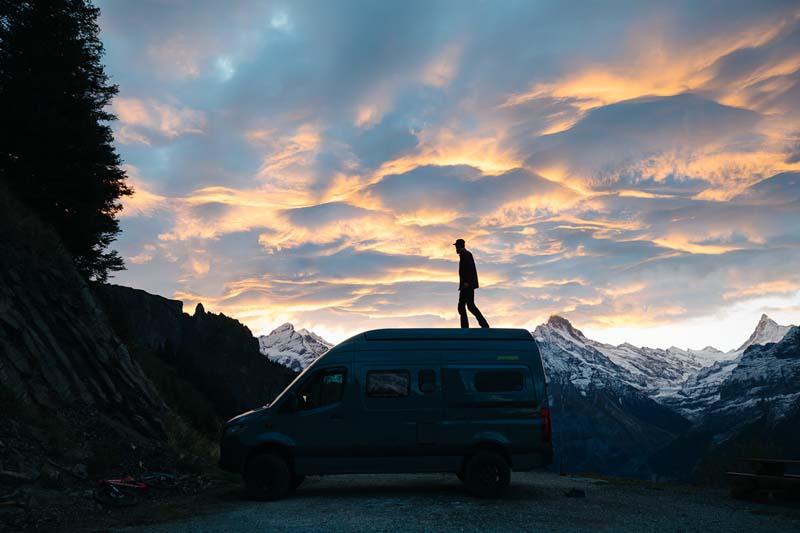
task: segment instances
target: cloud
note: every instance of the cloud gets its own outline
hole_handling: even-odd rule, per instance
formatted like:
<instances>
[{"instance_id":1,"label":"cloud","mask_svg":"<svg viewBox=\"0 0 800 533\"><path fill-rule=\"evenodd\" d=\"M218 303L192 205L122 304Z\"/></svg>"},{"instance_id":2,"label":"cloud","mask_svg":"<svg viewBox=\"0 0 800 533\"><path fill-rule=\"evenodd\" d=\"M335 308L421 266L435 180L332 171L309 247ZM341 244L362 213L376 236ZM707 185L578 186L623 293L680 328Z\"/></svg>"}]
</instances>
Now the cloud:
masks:
<instances>
[{"instance_id":1,"label":"cloud","mask_svg":"<svg viewBox=\"0 0 800 533\"><path fill-rule=\"evenodd\" d=\"M731 306L797 308L793 265L798 263L800 212L797 194L798 10L791 2L732 3L721 10L716 5L678 2L667 9L642 2L604 6L550 2L493 3L411 2L169 2L100 2L107 68L122 94L114 103L116 141L137 194L125 199L119 248L129 267L116 280L226 312L263 333L288 319L340 339L364 327L455 325L457 259L450 243L463 236L477 259L482 287L477 299L493 325L532 327L552 313L563 313L597 334L676 325L668 340L694 342L694 319L721 324Z\"/></svg>"},{"instance_id":2,"label":"cloud","mask_svg":"<svg viewBox=\"0 0 800 533\"><path fill-rule=\"evenodd\" d=\"M475 217L491 213L502 206L519 202L529 207L537 205L547 206L549 201L567 199L575 193L528 171L519 169L497 175L483 175L475 167L463 166L422 166L403 174L389 175L367 189L367 196L376 200L381 206L408 220L413 220L420 224L449 222L460 217Z\"/></svg>"},{"instance_id":3,"label":"cloud","mask_svg":"<svg viewBox=\"0 0 800 533\"><path fill-rule=\"evenodd\" d=\"M566 131L539 138L531 148L528 163L535 168L548 169L561 169L569 179L591 188L602 188L620 183L633 183L642 178L653 177L658 181L671 177L682 178L696 176L690 165L710 146L714 151L729 152L735 144L739 147L757 146L760 139L754 129L760 119L755 112L722 105L691 94L667 97L644 97L595 108ZM701 176L710 179L708 168Z\"/></svg>"},{"instance_id":4,"label":"cloud","mask_svg":"<svg viewBox=\"0 0 800 533\"><path fill-rule=\"evenodd\" d=\"M785 172L765 179L751 186L736 197L735 201L749 204L766 205L796 204L800 203L800 172Z\"/></svg>"},{"instance_id":5,"label":"cloud","mask_svg":"<svg viewBox=\"0 0 800 533\"><path fill-rule=\"evenodd\" d=\"M203 112L184 107L180 108L160 103L153 100L144 101L139 99L119 97L113 101L112 109L119 121L119 127L116 134L117 141L124 144L131 143L139 143L150 145L152 137L171 139L186 134L202 134L206 126L206 117Z\"/></svg>"}]
</instances>

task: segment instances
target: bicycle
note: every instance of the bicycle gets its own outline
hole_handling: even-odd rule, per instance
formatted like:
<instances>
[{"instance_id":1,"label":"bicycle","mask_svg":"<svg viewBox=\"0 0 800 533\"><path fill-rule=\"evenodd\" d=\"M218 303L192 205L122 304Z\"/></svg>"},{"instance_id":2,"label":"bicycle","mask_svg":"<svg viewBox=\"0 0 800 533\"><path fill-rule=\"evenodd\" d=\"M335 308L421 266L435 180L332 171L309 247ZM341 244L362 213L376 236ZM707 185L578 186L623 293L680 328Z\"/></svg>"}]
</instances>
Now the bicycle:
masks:
<instances>
[{"instance_id":1,"label":"bicycle","mask_svg":"<svg viewBox=\"0 0 800 533\"><path fill-rule=\"evenodd\" d=\"M140 501L140 497L151 489L167 489L174 488L177 482L176 476L167 473L155 472L148 472L141 475L137 479L132 476L110 479L102 479L98 482L98 486L95 490L94 497L99 503L110 506L119 507L136 506Z\"/></svg>"}]
</instances>

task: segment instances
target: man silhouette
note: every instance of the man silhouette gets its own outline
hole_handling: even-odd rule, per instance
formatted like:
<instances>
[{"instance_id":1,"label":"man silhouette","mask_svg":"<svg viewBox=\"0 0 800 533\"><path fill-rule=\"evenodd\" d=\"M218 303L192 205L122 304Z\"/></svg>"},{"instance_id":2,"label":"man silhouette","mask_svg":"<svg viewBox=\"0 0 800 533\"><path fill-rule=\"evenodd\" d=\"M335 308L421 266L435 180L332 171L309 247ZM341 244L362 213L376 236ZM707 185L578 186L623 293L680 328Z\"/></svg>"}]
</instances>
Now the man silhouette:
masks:
<instances>
[{"instance_id":1,"label":"man silhouette","mask_svg":"<svg viewBox=\"0 0 800 533\"><path fill-rule=\"evenodd\" d=\"M460 256L459 269L459 294L458 311L460 316L461 328L469 328L469 323L466 308L477 318L479 325L483 328L489 328L489 325L474 302L474 292L479 286L477 272L474 260L472 255L465 247L465 241L462 239L457 239L454 244L456 251Z\"/></svg>"}]
</instances>

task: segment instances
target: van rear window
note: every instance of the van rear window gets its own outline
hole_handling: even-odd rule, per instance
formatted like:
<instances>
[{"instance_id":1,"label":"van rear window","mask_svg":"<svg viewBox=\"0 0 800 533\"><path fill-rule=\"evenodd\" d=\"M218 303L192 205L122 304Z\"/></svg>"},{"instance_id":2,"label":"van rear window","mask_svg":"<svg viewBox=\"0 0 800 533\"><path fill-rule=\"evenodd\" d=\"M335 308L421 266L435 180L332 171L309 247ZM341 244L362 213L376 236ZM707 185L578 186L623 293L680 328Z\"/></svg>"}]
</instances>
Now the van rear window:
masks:
<instances>
[{"instance_id":1,"label":"van rear window","mask_svg":"<svg viewBox=\"0 0 800 533\"><path fill-rule=\"evenodd\" d=\"M475 390L479 392L498 392L519 391L523 389L524 379L522 372L515 370L500 370L496 371L481 371L475 373L474 382Z\"/></svg>"},{"instance_id":2,"label":"van rear window","mask_svg":"<svg viewBox=\"0 0 800 533\"><path fill-rule=\"evenodd\" d=\"M367 373L366 386L366 393L368 397L379 398L384 398L405 397L409 395L410 381L410 375L408 370L391 370L389 371L371 371Z\"/></svg>"}]
</instances>

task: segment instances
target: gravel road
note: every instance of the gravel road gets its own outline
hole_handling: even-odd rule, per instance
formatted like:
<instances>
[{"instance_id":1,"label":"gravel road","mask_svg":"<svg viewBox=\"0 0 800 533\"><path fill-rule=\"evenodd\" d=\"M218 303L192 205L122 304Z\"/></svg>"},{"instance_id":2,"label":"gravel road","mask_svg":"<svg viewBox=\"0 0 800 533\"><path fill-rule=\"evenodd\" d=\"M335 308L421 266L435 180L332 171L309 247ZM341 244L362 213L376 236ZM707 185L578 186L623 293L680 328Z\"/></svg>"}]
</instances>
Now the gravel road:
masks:
<instances>
[{"instance_id":1,"label":"gravel road","mask_svg":"<svg viewBox=\"0 0 800 533\"><path fill-rule=\"evenodd\" d=\"M730 499L726 492L677 486L659 487L645 483L558 476L553 473L514 473L509 495L503 500L479 500L468 495L453 475L386 475L340 476L307 479L293 498L277 502L259 503L244 501L225 504L188 519L149 527L148 531L168 532L243 531L497 531L533 530L544 531L702 531L706 533L718 531L762 531L781 532L800 531L800 508L783 505L742 502ZM570 488L584 490L585 497L565 497Z\"/></svg>"}]
</instances>

